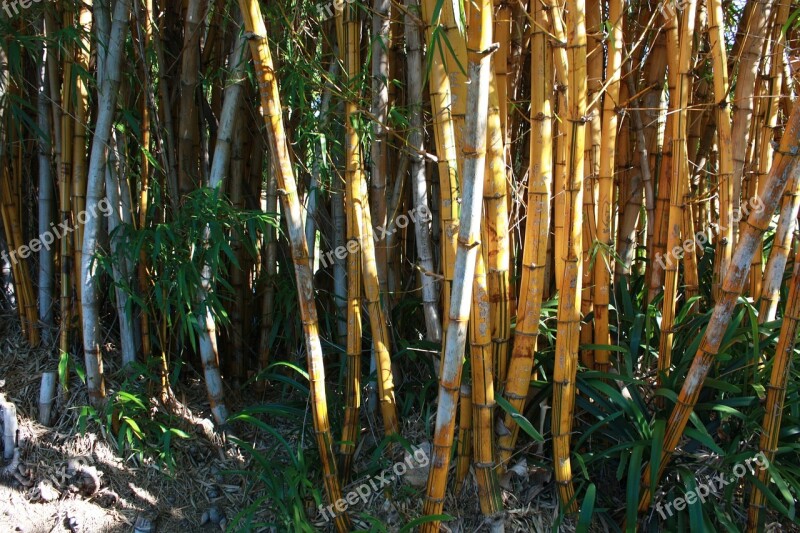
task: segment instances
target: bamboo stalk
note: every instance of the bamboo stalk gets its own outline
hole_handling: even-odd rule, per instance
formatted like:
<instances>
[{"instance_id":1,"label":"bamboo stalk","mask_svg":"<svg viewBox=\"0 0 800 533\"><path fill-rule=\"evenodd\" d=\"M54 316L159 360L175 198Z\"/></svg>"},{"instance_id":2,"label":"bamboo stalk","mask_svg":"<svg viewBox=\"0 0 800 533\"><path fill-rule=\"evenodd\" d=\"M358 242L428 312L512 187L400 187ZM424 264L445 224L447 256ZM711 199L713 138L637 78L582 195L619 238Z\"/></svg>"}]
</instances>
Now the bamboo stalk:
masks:
<instances>
[{"instance_id":1,"label":"bamboo stalk","mask_svg":"<svg viewBox=\"0 0 800 533\"><path fill-rule=\"evenodd\" d=\"M410 15L420 15L419 0L405 0L409 13L405 15L405 31L407 58L409 125L408 141L410 146L409 157L411 161L411 175L414 209L418 216L415 226L415 240L421 276L423 312L425 316L427 340L437 343L441 342L442 328L438 307L439 300L434 268L432 245L427 217L420 217L421 213L430 214L424 155L423 83L422 44L417 20Z\"/></svg>"},{"instance_id":2,"label":"bamboo stalk","mask_svg":"<svg viewBox=\"0 0 800 533\"><path fill-rule=\"evenodd\" d=\"M734 165L731 150L725 149L719 151L718 183L719 187L719 231L715 243L716 247L712 293L716 302L720 296L720 286L731 260L733 247L734 231L732 220L733 216L734 176ZM731 141L732 136L730 113L728 105L729 79L724 36L722 4L720 0L710 0L709 9L709 36L714 66L714 96L716 103L716 120L718 135L718 146L723 147L732 146Z\"/></svg>"},{"instance_id":3,"label":"bamboo stalk","mask_svg":"<svg viewBox=\"0 0 800 533\"><path fill-rule=\"evenodd\" d=\"M321 345L318 333L317 313L314 300L313 277L308 261L308 248L305 238L297 189L282 118L278 86L266 35L266 28L258 0L239 0L239 6L243 14L246 30L250 34L249 41L261 94L262 112L266 124L273 166L278 186L282 191L283 214L286 218L288 234L290 242L307 353L313 421L319 450L327 495L330 502L340 501L341 493L333 451L325 388L324 370ZM335 517L336 528L342 533L347 532L351 524L347 515L336 510Z\"/></svg>"},{"instance_id":4,"label":"bamboo stalk","mask_svg":"<svg viewBox=\"0 0 800 533\"><path fill-rule=\"evenodd\" d=\"M82 254L81 279L83 286L83 314L82 318L87 386L91 402L97 403L105 397L105 389L101 346L100 298L99 275L96 265L92 264L95 255L99 248L99 219L97 215L98 204L104 196L105 167L108 159L108 148L121 78L121 61L130 13L130 0L118 0L114 10L112 25L104 60L106 68L100 84L99 106L89 162L86 198L87 221L84 227L84 238Z\"/></svg>"},{"instance_id":5,"label":"bamboo stalk","mask_svg":"<svg viewBox=\"0 0 800 533\"><path fill-rule=\"evenodd\" d=\"M179 192L182 197L200 184L200 140L198 92L200 65L200 42L202 35L204 22L208 5L208 0L188 0L184 22L184 37L180 81L181 85L180 100L180 113L178 155L179 173L178 180Z\"/></svg>"},{"instance_id":6,"label":"bamboo stalk","mask_svg":"<svg viewBox=\"0 0 800 533\"><path fill-rule=\"evenodd\" d=\"M553 176L552 99L552 53L548 47L544 19L544 6L538 2L530 2L530 10L534 23L531 41L531 131L527 212L518 313L513 346L503 395L518 412L522 412L529 387L537 344L541 307L546 279L545 266L547 262L550 225L550 193ZM520 428L508 412L503 423L510 432L498 437L499 462L504 466L510 460Z\"/></svg>"},{"instance_id":7,"label":"bamboo stalk","mask_svg":"<svg viewBox=\"0 0 800 533\"><path fill-rule=\"evenodd\" d=\"M497 380L497 386L501 387L506 378L511 330L510 315L510 292L509 288L510 270L510 237L507 180L504 144L504 125L505 109L499 105L500 97L506 95L498 93L500 88L505 88L499 77L492 74L490 82L489 107L487 121L487 157L483 198L485 214L483 236L485 244L484 249L488 279L492 356L495 366L493 373ZM502 55L498 54L493 60L493 64L502 63ZM501 42L499 50L504 47Z\"/></svg>"},{"instance_id":8,"label":"bamboo stalk","mask_svg":"<svg viewBox=\"0 0 800 533\"><path fill-rule=\"evenodd\" d=\"M345 181L347 190L346 205L353 222L348 224L350 243L360 248L361 274L372 335L372 342L378 373L377 386L385 433L388 437L399 432L391 365L390 342L385 315L380 299L380 281L378 276L370 209L365 192L366 185L360 148L360 140L353 121L357 108L357 91L352 87L352 93L345 102ZM355 84L360 63L360 22L353 6L347 6L343 14L342 27L343 40L339 43L344 56L343 73L349 84Z\"/></svg>"},{"instance_id":9,"label":"bamboo stalk","mask_svg":"<svg viewBox=\"0 0 800 533\"><path fill-rule=\"evenodd\" d=\"M745 159L754 109L756 82L762 47L765 40L769 38L769 22L772 9L775 3L770 0L754 0L747 30L743 37L740 55L736 56L738 60L738 67L734 94L732 102L733 111L731 131L731 145L720 142L720 146L730 146L733 160L732 178L733 182L733 192L731 208L734 214L740 209L742 188L745 168ZM737 225L733 219L733 244L737 243ZM720 265L720 280L724 275L726 265Z\"/></svg>"},{"instance_id":10,"label":"bamboo stalk","mask_svg":"<svg viewBox=\"0 0 800 533\"><path fill-rule=\"evenodd\" d=\"M587 94L587 125L585 129L584 156L584 183L582 227L582 259L581 306L580 313L582 317L589 317L594 311L593 286L593 271L590 267L591 257L598 245L598 225L600 157L602 129L602 109L600 98L603 86L603 56L601 18L602 8L600 2L590 2L586 8L587 64L586 74ZM591 324L587 322L580 327L580 345L595 345L594 330ZM580 352L580 357L584 366L591 370L595 370L595 351L584 347Z\"/></svg>"},{"instance_id":11,"label":"bamboo stalk","mask_svg":"<svg viewBox=\"0 0 800 533\"><path fill-rule=\"evenodd\" d=\"M472 388L469 383L462 383L459 391L458 408L458 435L456 445L455 490L455 494L460 494L465 486L466 478L469 472L473 450L473 423Z\"/></svg>"},{"instance_id":12,"label":"bamboo stalk","mask_svg":"<svg viewBox=\"0 0 800 533\"><path fill-rule=\"evenodd\" d=\"M481 512L495 531L502 522L503 503L496 468L493 448L494 412L496 405L494 398L493 356L490 297L485 264L483 254L479 252L477 256L473 286L469 333L470 339L470 363L472 382L472 401L474 464Z\"/></svg>"},{"instance_id":13,"label":"bamboo stalk","mask_svg":"<svg viewBox=\"0 0 800 533\"><path fill-rule=\"evenodd\" d=\"M767 465L771 464L777 452L779 436L785 402L786 394L800 319L800 263L796 263L784 314L777 346L772 364L772 371L767 390L765 410L759 444L759 449ZM763 519L766 497L759 487L753 484L751 490L747 524L747 531L753 533L764 530ZM769 471L762 467L755 475L762 484L767 485L769 480Z\"/></svg>"},{"instance_id":14,"label":"bamboo stalk","mask_svg":"<svg viewBox=\"0 0 800 533\"><path fill-rule=\"evenodd\" d=\"M675 104L670 107L674 109L674 128L672 138L672 171L670 183L670 201L668 229L666 265L664 265L665 278L658 366L659 374L668 375L670 371L673 339L678 277L678 260L683 254L673 254L672 250L682 250L682 226L684 222L686 187L689 177L687 141L689 95L691 88L691 70L692 38L696 16L697 1L690 0L685 9L680 16L673 7L665 8L665 15L674 19L673 24L678 25L677 17L682 16L680 22L681 34L679 38L680 50L679 57L673 62L669 66L677 71L676 83ZM685 235L686 239L695 244L691 235Z\"/></svg>"},{"instance_id":15,"label":"bamboo stalk","mask_svg":"<svg viewBox=\"0 0 800 533\"><path fill-rule=\"evenodd\" d=\"M570 438L576 391L575 382L578 361L582 278L582 244L581 209L584 191L584 151L587 101L586 70L586 34L584 5L581 1L571 0L566 4L568 36L566 47L568 58L568 103L563 123L566 129L565 150L567 157L567 173L565 187L565 220L567 228L563 281L559 288L555 356L552 424L554 468L561 508L568 514L577 511L570 459Z\"/></svg>"},{"instance_id":16,"label":"bamboo stalk","mask_svg":"<svg viewBox=\"0 0 800 533\"><path fill-rule=\"evenodd\" d=\"M684 431L702 388L703 382L717 355L736 303L744 287L752 256L760 239L769 226L774 211L790 177L800 171L800 159L797 155L800 151L800 107L795 106L780 143L778 152L780 156L775 158L766 182L762 199L764 210L753 210L744 225L722 287L722 296L717 302L679 395L666 427L664 442L656 482L660 479ZM639 510L642 514L649 508L652 495L650 491L651 475L651 465L648 465L643 476L642 491L639 503Z\"/></svg>"},{"instance_id":17,"label":"bamboo stalk","mask_svg":"<svg viewBox=\"0 0 800 533\"><path fill-rule=\"evenodd\" d=\"M611 343L608 312L610 287L613 281L611 276L613 263L614 237L611 231L611 224L614 213L614 196L613 192L618 123L618 114L622 60L622 52L624 48L623 31L622 0L609 0L609 22L611 26L608 59L606 65L606 90L603 103L602 136L600 152L597 238L601 247L596 254L594 265L594 340L596 344L607 345ZM595 368L601 372L609 372L609 350L597 349L595 353Z\"/></svg>"},{"instance_id":18,"label":"bamboo stalk","mask_svg":"<svg viewBox=\"0 0 800 533\"><path fill-rule=\"evenodd\" d=\"M460 386L476 263L479 251L486 151L490 77L492 45L492 12L490 0L482 0L472 11L469 18L468 50L469 58L468 67L469 79L467 107L472 111L466 118L464 134L464 171L462 203L458 239L458 249L454 266L454 278L464 281L453 285L450 306L450 316L444 343L433 444L433 449L423 512L427 517L442 513L454 433L457 397ZM439 520L423 523L420 531L426 533L439 532Z\"/></svg>"},{"instance_id":19,"label":"bamboo stalk","mask_svg":"<svg viewBox=\"0 0 800 533\"><path fill-rule=\"evenodd\" d=\"M442 245L440 262L444 280L442 285L443 325L443 335L446 334L453 281L453 272L457 243L459 212L459 158L454 117L456 96L453 92L451 85L457 85L461 78L451 80L445 62L443 53L433 53L429 70L429 88L433 118L433 128L438 162L439 190L440 205L439 210L442 240ZM452 12L452 4L446 1L440 11L436 0L421 0L423 20L427 22L426 33L427 46L429 50L441 46L441 37L434 43L434 29L454 25L455 18ZM448 41L455 46L464 41L459 35L453 42L448 34ZM440 17L434 21L433 14L438 12ZM463 61L463 56L458 56L459 61Z\"/></svg>"},{"instance_id":20,"label":"bamboo stalk","mask_svg":"<svg viewBox=\"0 0 800 533\"><path fill-rule=\"evenodd\" d=\"M391 0L373 0L371 50L372 98L371 106L373 137L370 147L370 160L369 205L372 216L373 229L386 227L388 220L386 200L389 144L386 125L389 108L389 92L388 85L390 80L389 63L390 33L390 22L389 13ZM376 266L382 295L388 293L387 271L388 267L388 252L385 239L381 239L375 246ZM356 72L350 71L351 77Z\"/></svg>"}]
</instances>

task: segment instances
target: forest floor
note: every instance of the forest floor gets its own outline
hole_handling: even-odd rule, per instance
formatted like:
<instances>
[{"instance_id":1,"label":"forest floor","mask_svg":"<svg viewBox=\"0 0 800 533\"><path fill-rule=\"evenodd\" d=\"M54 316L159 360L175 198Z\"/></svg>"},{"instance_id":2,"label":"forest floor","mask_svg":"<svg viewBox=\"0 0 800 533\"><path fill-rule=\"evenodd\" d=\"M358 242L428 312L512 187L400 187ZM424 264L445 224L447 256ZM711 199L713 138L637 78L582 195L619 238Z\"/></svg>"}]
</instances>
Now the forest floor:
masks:
<instances>
[{"instance_id":1,"label":"forest floor","mask_svg":"<svg viewBox=\"0 0 800 533\"><path fill-rule=\"evenodd\" d=\"M63 532L127 532L148 533L149 529L135 529L137 519L152 524L153 531L164 532L214 531L233 526L238 514L246 514L251 523L272 523L277 512L261 482L241 473L256 469L254 459L214 431L200 375L175 390L187 416L172 421L188 438L172 438L168 452L174 467L168 468L152 454L160 450L157 445L144 454L128 452L121 456L111 424L103 423L102 416L86 417L88 398L82 381L72 372L70 395L60 395L53 407L55 421L48 427L37 422L41 372L55 371L54 348L28 349L13 317L0 316L0 394L16 405L19 424L20 465L0 477L0 532L44 533ZM556 517L557 509L549 471L527 466L523 460L503 482L506 487L506 531L549 531ZM356 528L376 530L395 531L421 515L427 470L399 477L386 489L372 492L366 502L359 501L352 509ZM463 491L456 497L449 491L444 511L454 517L444 528L455 533L483 531L474 477L469 475ZM296 427L276 428L289 444L313 450L313 434L303 435ZM261 451L277 445L269 437L237 426L238 436ZM423 421L405 420L404 434L415 446L426 441ZM374 440L367 435L356 457L356 471L367 471ZM332 531L332 524L321 519L314 502L305 500L306 515L317 530ZM105 366L109 394L120 389L119 374L111 361ZM343 491L346 495L373 478L359 473ZM247 405L257 403L259 399L239 396L232 390L232 404ZM318 477L317 464L310 464L306 473ZM277 531L281 528L255 527L256 531ZM275 472L282 476L282 465L275 464ZM152 412L163 408L151 401Z\"/></svg>"}]
</instances>

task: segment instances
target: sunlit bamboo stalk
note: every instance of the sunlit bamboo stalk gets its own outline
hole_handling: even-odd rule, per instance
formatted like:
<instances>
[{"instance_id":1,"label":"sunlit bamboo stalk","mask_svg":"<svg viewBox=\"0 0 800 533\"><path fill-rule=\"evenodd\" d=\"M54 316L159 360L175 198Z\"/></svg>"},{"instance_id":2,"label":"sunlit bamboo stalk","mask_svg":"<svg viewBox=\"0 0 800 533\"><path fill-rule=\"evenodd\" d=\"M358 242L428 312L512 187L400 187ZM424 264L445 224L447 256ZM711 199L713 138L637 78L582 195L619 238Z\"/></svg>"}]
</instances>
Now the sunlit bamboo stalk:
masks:
<instances>
[{"instance_id":1,"label":"sunlit bamboo stalk","mask_svg":"<svg viewBox=\"0 0 800 533\"><path fill-rule=\"evenodd\" d=\"M488 112L492 43L492 10L490 0L483 0L471 10L469 22L468 47L469 58L468 67L469 81L467 106L471 111L466 118L464 134L464 166L461 211L456 259L453 278L464 281L454 285L451 297L450 314L444 343L433 444L433 449L423 512L427 516L440 515L443 506L455 427L457 397L460 386L475 272L476 260L479 253L487 135L486 125ZM439 531L439 520L423 523L420 532L435 533Z\"/></svg>"},{"instance_id":2,"label":"sunlit bamboo stalk","mask_svg":"<svg viewBox=\"0 0 800 533\"><path fill-rule=\"evenodd\" d=\"M684 224L685 199L689 176L689 165L687 144L688 112L689 97L691 89L691 71L692 37L694 30L697 4L696 0L690 0L681 16L673 7L665 9L667 17L680 18L680 51L677 60L669 62L670 69L675 69L677 74L676 83L675 104L670 106L674 110L674 128L672 138L672 171L670 183L670 204L668 222L667 254L664 260L665 280L658 365L659 373L669 374L673 344L678 278L678 265L682 254L677 255L670 252L675 249L682 249L682 228ZM692 235L686 235L687 240L691 239ZM674 24L678 25L677 19Z\"/></svg>"},{"instance_id":3,"label":"sunlit bamboo stalk","mask_svg":"<svg viewBox=\"0 0 800 533\"><path fill-rule=\"evenodd\" d=\"M582 280L582 241L581 210L584 188L584 154L587 96L585 11L583 1L569 0L566 5L568 35L566 47L568 59L568 72L567 105L562 121L565 128L565 151L567 158L567 173L565 185L565 205L564 218L567 229L564 263L564 273L559 290L555 354L552 423L554 468L561 509L567 513L574 513L578 507L573 486L570 456L570 441L576 392L576 379L579 345L581 284Z\"/></svg>"},{"instance_id":4,"label":"sunlit bamboo stalk","mask_svg":"<svg viewBox=\"0 0 800 533\"><path fill-rule=\"evenodd\" d=\"M759 449L765 459L765 464L771 464L776 456L788 384L791 374L790 370L800 322L800 263L796 263L794 269L780 333L772 362L772 370L769 383L766 387L766 402L759 445ZM752 533L764 530L763 520L766 496L758 486L752 483L748 513L747 532ZM766 468L761 468L756 474L757 479L767 487L771 475Z\"/></svg>"},{"instance_id":5,"label":"sunlit bamboo stalk","mask_svg":"<svg viewBox=\"0 0 800 533\"><path fill-rule=\"evenodd\" d=\"M614 236L611 231L612 219L614 215L614 175L616 164L616 153L620 88L622 64L622 50L624 49L623 28L624 23L621 0L609 0L609 23L611 27L609 34L609 46L605 80L606 88L603 104L602 131L600 151L597 238L599 247L594 260L594 342L599 345L611 344L608 311L614 260ZM597 349L595 353L595 368L601 372L609 372L609 350Z\"/></svg>"},{"instance_id":6,"label":"sunlit bamboo stalk","mask_svg":"<svg viewBox=\"0 0 800 533\"><path fill-rule=\"evenodd\" d=\"M695 406L705 378L718 353L737 301L745 285L751 259L758 242L768 228L774 211L790 177L800 171L800 114L800 107L795 106L780 143L778 152L780 156L775 158L765 185L762 200L765 209L752 211L749 217L741 225L742 231L721 290L722 296L717 302L698 349L666 426L664 441L656 479L656 484L662 475L681 437ZM638 512L643 513L649 508L652 496L650 489L652 465L648 465L644 471Z\"/></svg>"},{"instance_id":7,"label":"sunlit bamboo stalk","mask_svg":"<svg viewBox=\"0 0 800 533\"><path fill-rule=\"evenodd\" d=\"M314 296L313 277L308 261L308 249L305 238L296 183L291 159L289 155L281 111L279 92L261 8L257 0L238 0L243 15L245 28L250 35L249 41L261 95L262 111L267 128L270 152L277 183L282 192L283 215L286 219L300 307L301 317L306 345L313 420L327 495L330 502L337 502L342 496L334 456L325 389L325 376ZM335 510L335 522L337 529L343 533L349 530L350 522L347 514Z\"/></svg>"},{"instance_id":8,"label":"sunlit bamboo stalk","mask_svg":"<svg viewBox=\"0 0 800 533\"><path fill-rule=\"evenodd\" d=\"M550 194L552 181L553 155L552 122L553 118L552 97L552 53L548 45L543 4L533 1L529 4L534 26L531 41L531 130L528 195L525 237L522 262L522 277L514 341L504 391L505 398L518 412L522 412L530 383L537 343L544 287L550 226ZM498 437L499 462L505 467L514 451L519 428L510 413L505 415L504 423L509 432Z\"/></svg>"}]
</instances>

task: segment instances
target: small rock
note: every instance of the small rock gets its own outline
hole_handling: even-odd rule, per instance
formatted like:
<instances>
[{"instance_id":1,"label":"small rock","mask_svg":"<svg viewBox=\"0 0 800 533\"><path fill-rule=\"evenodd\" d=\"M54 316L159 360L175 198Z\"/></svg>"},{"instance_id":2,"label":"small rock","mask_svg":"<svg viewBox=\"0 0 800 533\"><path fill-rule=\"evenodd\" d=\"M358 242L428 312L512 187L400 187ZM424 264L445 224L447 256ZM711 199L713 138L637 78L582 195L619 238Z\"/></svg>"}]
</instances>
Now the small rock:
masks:
<instances>
[{"instance_id":1,"label":"small rock","mask_svg":"<svg viewBox=\"0 0 800 533\"><path fill-rule=\"evenodd\" d=\"M421 488L427 484L428 475L430 468L431 444L427 441L420 444L420 446L414 448L413 455L405 451L404 462L408 468L402 478L406 482L414 487Z\"/></svg>"},{"instance_id":2,"label":"small rock","mask_svg":"<svg viewBox=\"0 0 800 533\"><path fill-rule=\"evenodd\" d=\"M43 502L49 502L57 500L60 496L60 492L56 489L52 482L48 480L43 480L38 484L36 489L38 492L38 499Z\"/></svg>"},{"instance_id":3,"label":"small rock","mask_svg":"<svg viewBox=\"0 0 800 533\"><path fill-rule=\"evenodd\" d=\"M208 517L209 521L215 524L219 524L225 517L223 512L216 506L213 506L208 509Z\"/></svg>"},{"instance_id":4,"label":"small rock","mask_svg":"<svg viewBox=\"0 0 800 533\"><path fill-rule=\"evenodd\" d=\"M76 517L67 515L64 521L64 526L68 529L73 533L77 533L80 529L80 525L78 520Z\"/></svg>"},{"instance_id":5,"label":"small rock","mask_svg":"<svg viewBox=\"0 0 800 533\"><path fill-rule=\"evenodd\" d=\"M149 518L142 515L138 515L136 521L134 525L134 533L155 533L155 525L153 521Z\"/></svg>"},{"instance_id":6,"label":"small rock","mask_svg":"<svg viewBox=\"0 0 800 533\"><path fill-rule=\"evenodd\" d=\"M208 510L207 510L202 513L201 518L200 525L202 526L209 522L209 514Z\"/></svg>"},{"instance_id":7,"label":"small rock","mask_svg":"<svg viewBox=\"0 0 800 533\"><path fill-rule=\"evenodd\" d=\"M220 521L219 524L221 530L224 531L226 530L227 526L227 519L223 517Z\"/></svg>"}]
</instances>

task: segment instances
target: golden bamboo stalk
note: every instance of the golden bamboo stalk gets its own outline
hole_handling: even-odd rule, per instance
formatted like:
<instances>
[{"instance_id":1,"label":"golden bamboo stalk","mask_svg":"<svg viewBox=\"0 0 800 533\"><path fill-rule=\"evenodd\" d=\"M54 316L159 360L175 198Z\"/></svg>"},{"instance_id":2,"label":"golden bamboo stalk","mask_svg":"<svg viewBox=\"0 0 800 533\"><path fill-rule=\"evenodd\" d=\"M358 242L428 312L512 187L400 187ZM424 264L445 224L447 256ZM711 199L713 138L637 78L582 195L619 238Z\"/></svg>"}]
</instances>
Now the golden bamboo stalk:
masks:
<instances>
[{"instance_id":1,"label":"golden bamboo stalk","mask_svg":"<svg viewBox=\"0 0 800 533\"><path fill-rule=\"evenodd\" d=\"M348 214L353 220L352 225L348 223L350 243L359 247L361 259L361 274L364 290L378 375L378 394L386 436L399 432L391 364L390 341L386 319L380 300L380 281L378 276L370 210L367 198L359 135L353 122L357 108L357 93L353 90L345 102L345 162L346 206ZM355 82L360 65L360 23L355 6L348 6L343 12L341 32L344 40L340 42L341 52L344 56L343 74L349 85Z\"/></svg>"},{"instance_id":2,"label":"golden bamboo stalk","mask_svg":"<svg viewBox=\"0 0 800 533\"><path fill-rule=\"evenodd\" d=\"M500 97L499 88L506 86L500 83L500 77L491 75L487 129L487 167L484 179L484 203L485 217L483 236L487 270L490 311L491 342L497 383L501 387L507 373L510 334L510 294L509 285L510 251L508 199L503 129L504 110L499 105ZM501 56L493 57L493 64L497 64ZM499 50L503 48L501 43Z\"/></svg>"},{"instance_id":3,"label":"golden bamboo stalk","mask_svg":"<svg viewBox=\"0 0 800 533\"><path fill-rule=\"evenodd\" d=\"M495 523L503 519L498 515L504 509L497 474L493 446L495 402L494 398L493 359L490 300L485 263L482 252L477 255L473 286L469 333L470 337L470 365L472 377L472 401L474 462L481 512L490 522Z\"/></svg>"},{"instance_id":4,"label":"golden bamboo stalk","mask_svg":"<svg viewBox=\"0 0 800 533\"><path fill-rule=\"evenodd\" d=\"M459 411L458 434L456 446L455 489L456 494L460 493L464 486L464 483L468 474L472 457L473 439L472 435L473 431L473 423L472 388L470 384L466 383L462 383L459 393Z\"/></svg>"},{"instance_id":5,"label":"golden bamboo stalk","mask_svg":"<svg viewBox=\"0 0 800 533\"><path fill-rule=\"evenodd\" d=\"M744 287L752 256L760 239L768 228L774 211L791 175L800 171L800 159L797 155L800 151L800 106L795 106L790 117L778 150L779 157L775 157L762 195L764 210L754 210L742 225L743 229L721 289L722 295L715 307L667 424L656 483L660 478L681 437L696 403L705 378L717 355L736 303ZM651 465L647 465L643 476L641 497L639 503L639 512L643 513L649 508L652 495L649 488L651 481Z\"/></svg>"},{"instance_id":6,"label":"golden bamboo stalk","mask_svg":"<svg viewBox=\"0 0 800 533\"><path fill-rule=\"evenodd\" d=\"M581 316L588 317L594 311L593 286L593 272L590 266L593 250L598 244L598 222L600 157L602 128L602 109L600 97L603 89L603 56L601 18L601 2L590 2L586 8L587 42L587 126L585 130L584 183L582 227L582 251ZM580 330L580 345L595 344L594 331L590 323L584 323ZM590 370L596 369L594 349L582 348L580 355L581 363Z\"/></svg>"},{"instance_id":7,"label":"golden bamboo stalk","mask_svg":"<svg viewBox=\"0 0 800 533\"><path fill-rule=\"evenodd\" d=\"M563 280L559 288L554 373L552 426L555 473L561 507L567 513L577 512L570 459L570 439L576 391L576 379L581 318L580 313L582 273L582 244L581 207L583 202L584 156L587 96L585 11L583 1L569 0L566 5L568 36L566 47L568 58L568 103L563 120L565 128L565 152L567 156L567 177L565 185L565 212L564 217L567 227ZM559 18L553 14L553 20Z\"/></svg>"},{"instance_id":8,"label":"golden bamboo stalk","mask_svg":"<svg viewBox=\"0 0 800 533\"><path fill-rule=\"evenodd\" d=\"M341 500L341 492L334 455L326 397L322 350L318 332L318 324L313 285L313 278L308 259L308 252L295 177L284 128L278 86L270 50L268 45L266 28L258 0L238 0L243 15L245 27L250 36L249 42L261 96L261 110L266 124L274 171L278 186L282 191L283 214L286 218L292 258L294 266L302 322L306 345L313 420L328 499L332 504ZM336 509L335 520L337 529L343 533L350 529L350 521L347 514Z\"/></svg>"},{"instance_id":9,"label":"golden bamboo stalk","mask_svg":"<svg viewBox=\"0 0 800 533\"><path fill-rule=\"evenodd\" d=\"M718 145L719 147L731 147L731 122L728 101L729 84L726 45L724 40L723 15L721 0L710 0L709 9L709 38L713 61L713 75ZM712 286L712 295L716 301L720 296L720 285L731 260L733 247L733 198L734 194L733 177L733 157L730 149L725 148L719 151L718 175L719 193L719 231L716 238L716 250L714 266L714 276Z\"/></svg>"},{"instance_id":10,"label":"golden bamboo stalk","mask_svg":"<svg viewBox=\"0 0 800 533\"><path fill-rule=\"evenodd\" d=\"M670 106L674 111L674 128L672 138L672 171L670 183L670 203L668 224L667 253L665 260L665 287L664 291L658 365L659 374L666 374L670 372L678 277L678 261L683 254L673 254L673 250L682 250L682 227L684 223L685 199L689 176L687 141L689 94L691 90L691 70L692 38L696 16L697 0L689 0L681 18L680 52L678 58L670 63L670 70L674 69L677 74L676 81L675 104ZM679 15L672 5L665 8L665 16L673 19L673 24L678 25L677 19ZM694 244L693 235L686 235L687 240Z\"/></svg>"},{"instance_id":11,"label":"golden bamboo stalk","mask_svg":"<svg viewBox=\"0 0 800 533\"><path fill-rule=\"evenodd\" d=\"M450 316L445 337L438 394L438 401L431 462L423 512L427 516L442 514L454 434L457 396L460 386L476 263L479 250L487 136L487 122L491 68L491 54L496 47L492 47L492 9L490 0L482 0L470 13L468 40L469 62L468 108L474 112L467 114L464 133L464 174L462 203L458 239L458 249L454 266L454 278L463 281L454 285L451 297ZM439 521L430 521L422 525L420 532L435 533L439 531Z\"/></svg>"},{"instance_id":12,"label":"golden bamboo stalk","mask_svg":"<svg viewBox=\"0 0 800 533\"><path fill-rule=\"evenodd\" d=\"M595 256L594 269L594 340L596 344L606 345L611 344L608 311L612 281L614 238L611 228L612 219L614 215L614 174L616 163L616 153L620 88L622 64L622 51L624 47L622 5L622 0L609 0L610 41L606 69L606 90L603 103L602 136L600 151L597 237L600 248ZM601 372L609 372L609 350L597 349L595 353L595 368Z\"/></svg>"},{"instance_id":13,"label":"golden bamboo stalk","mask_svg":"<svg viewBox=\"0 0 800 533\"><path fill-rule=\"evenodd\" d=\"M544 288L550 225L550 193L553 176L552 99L552 53L548 45L543 5L539 2L531 1L529 7L534 26L531 41L531 131L527 212L523 252L519 302L514 341L505 386L503 393L507 401L519 412L523 411L530 383L536 349ZM513 452L520 427L508 412L503 420L508 433L499 436L497 444L500 464L505 468Z\"/></svg>"},{"instance_id":14,"label":"golden bamboo stalk","mask_svg":"<svg viewBox=\"0 0 800 533\"><path fill-rule=\"evenodd\" d=\"M443 58L448 56L438 51L445 48L440 37L434 42L434 30L438 27L452 27L456 24L452 4L445 1L437 20L433 20L433 16L437 11L437 0L421 0L423 20L427 21L426 38L428 48L438 50L432 56L429 77L429 87L433 117L433 128L438 164L440 206L439 211L442 238L441 265L444 281L442 285L443 318L444 316L443 334L446 334L454 266L459 215L459 155L457 146L461 143L456 140L455 105L458 98L451 86L465 85L462 78L455 74L452 81L447 66ZM462 37L451 32L448 36L448 41L455 47L464 42ZM465 56L459 56L458 60L463 64ZM462 48L455 48L458 52Z\"/></svg>"},{"instance_id":15,"label":"golden bamboo stalk","mask_svg":"<svg viewBox=\"0 0 800 533\"><path fill-rule=\"evenodd\" d=\"M765 409L758 449L769 464L774 460L777 450L788 381L790 376L790 368L796 342L798 326L800 322L800 263L796 263L784 314L779 337L772 363L772 370L767 392ZM765 529L761 519L765 506L766 496L759 487L753 484L751 490L747 527L748 533L755 533ZM769 480L769 471L763 467L755 475L762 484L767 485Z\"/></svg>"}]
</instances>

